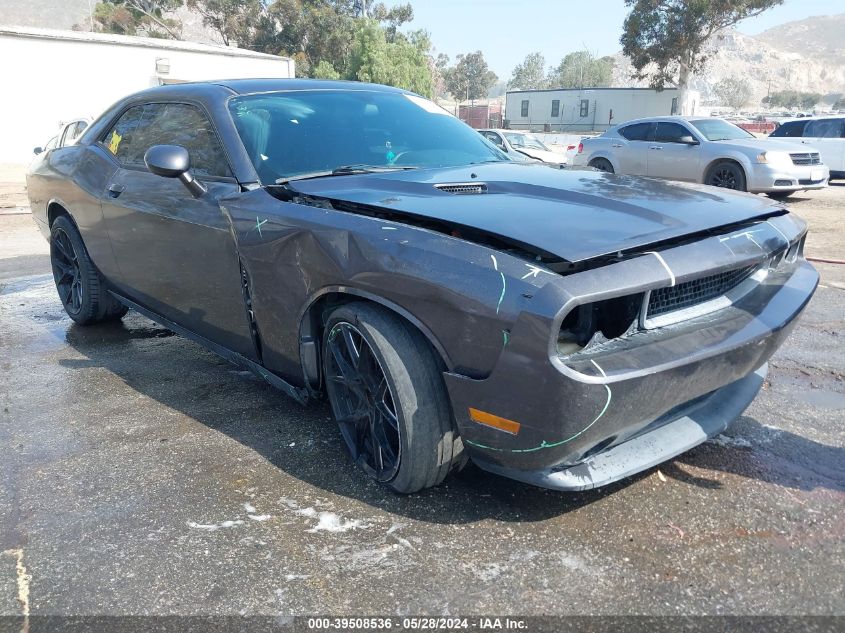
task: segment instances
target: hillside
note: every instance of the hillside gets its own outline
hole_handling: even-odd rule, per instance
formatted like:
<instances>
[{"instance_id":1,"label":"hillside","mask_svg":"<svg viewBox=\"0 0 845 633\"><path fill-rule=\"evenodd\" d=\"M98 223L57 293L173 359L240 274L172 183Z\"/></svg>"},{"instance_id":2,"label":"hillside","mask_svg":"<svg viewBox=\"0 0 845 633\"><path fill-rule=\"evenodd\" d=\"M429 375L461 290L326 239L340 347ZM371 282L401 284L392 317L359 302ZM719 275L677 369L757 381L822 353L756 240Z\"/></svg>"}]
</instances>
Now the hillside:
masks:
<instances>
[{"instance_id":1,"label":"hillside","mask_svg":"<svg viewBox=\"0 0 845 633\"><path fill-rule=\"evenodd\" d=\"M787 23L767 30L755 37L759 41L782 50L812 57L821 60L825 59L838 64L845 64L845 14L829 16L817 16L798 21Z\"/></svg>"},{"instance_id":2,"label":"hillside","mask_svg":"<svg viewBox=\"0 0 845 633\"><path fill-rule=\"evenodd\" d=\"M840 34L838 39L833 36L837 29L845 29L845 14L826 18L817 18L784 24L756 36L745 35L733 29L727 29L715 38L711 46L711 55L705 71L693 79L691 88L700 91L705 102L712 97L712 87L725 77L742 77L750 82L754 94L748 107L757 106L770 88L772 92L786 89L817 92L822 94L845 92L845 49L837 48L845 39ZM614 82L623 86L639 86L647 84L632 80L630 62L620 53L615 56ZM829 30L819 23L828 20L832 26Z\"/></svg>"},{"instance_id":3,"label":"hillside","mask_svg":"<svg viewBox=\"0 0 845 633\"><path fill-rule=\"evenodd\" d=\"M0 0L0 24L70 30L77 26L82 30L89 30L89 0L39 0L37 12L33 7L33 0ZM205 28L200 17L184 7L175 14L182 20L183 26L182 34L184 39L201 43L221 44L222 42ZM90 6L95 6L98 0L90 0Z\"/></svg>"}]
</instances>

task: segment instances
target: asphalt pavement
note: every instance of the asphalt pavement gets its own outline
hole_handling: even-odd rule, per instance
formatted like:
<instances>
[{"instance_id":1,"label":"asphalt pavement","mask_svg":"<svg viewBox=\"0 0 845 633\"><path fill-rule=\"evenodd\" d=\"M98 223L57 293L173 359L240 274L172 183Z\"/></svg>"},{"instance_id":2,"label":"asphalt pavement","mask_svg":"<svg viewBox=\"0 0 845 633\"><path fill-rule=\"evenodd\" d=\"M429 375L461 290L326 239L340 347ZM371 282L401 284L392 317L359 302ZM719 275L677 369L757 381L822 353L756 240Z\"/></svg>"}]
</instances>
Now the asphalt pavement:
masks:
<instances>
[{"instance_id":1,"label":"asphalt pavement","mask_svg":"<svg viewBox=\"0 0 845 633\"><path fill-rule=\"evenodd\" d=\"M845 335L845 266L820 265L822 284L793 334L773 359L768 381L756 401L726 433L657 468L601 490L576 494L551 492L488 475L471 466L436 489L402 498L366 480L350 463L325 403L303 408L259 380L131 311L121 323L85 328L74 325L62 311L54 289L44 244L26 216L0 216L0 615L475 614L845 614Z\"/></svg>"}]
</instances>

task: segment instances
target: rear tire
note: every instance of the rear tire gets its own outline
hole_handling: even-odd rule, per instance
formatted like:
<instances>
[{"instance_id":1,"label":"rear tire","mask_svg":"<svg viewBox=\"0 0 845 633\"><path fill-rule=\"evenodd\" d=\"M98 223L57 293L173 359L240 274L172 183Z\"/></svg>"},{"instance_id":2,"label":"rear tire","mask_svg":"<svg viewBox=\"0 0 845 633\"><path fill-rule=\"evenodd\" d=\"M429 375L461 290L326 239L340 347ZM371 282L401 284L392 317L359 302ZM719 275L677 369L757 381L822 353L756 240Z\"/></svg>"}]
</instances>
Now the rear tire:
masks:
<instances>
[{"instance_id":1,"label":"rear tire","mask_svg":"<svg viewBox=\"0 0 845 633\"><path fill-rule=\"evenodd\" d=\"M600 171L611 174L615 173L614 169L611 163L606 159L602 158L598 158L591 161L588 165Z\"/></svg>"},{"instance_id":2,"label":"rear tire","mask_svg":"<svg viewBox=\"0 0 845 633\"><path fill-rule=\"evenodd\" d=\"M75 225L67 215L61 215L52 223L50 245L51 263L54 279L59 297L68 316L79 325L90 325L96 323L120 319L125 315L128 309L117 301L104 287L104 281L89 258L81 237Z\"/></svg>"},{"instance_id":3,"label":"rear tire","mask_svg":"<svg viewBox=\"0 0 845 633\"><path fill-rule=\"evenodd\" d=\"M730 161L720 161L711 167L705 180L705 184L717 187L730 189L740 191L746 191L747 187L745 174L742 168L737 163Z\"/></svg>"},{"instance_id":4,"label":"rear tire","mask_svg":"<svg viewBox=\"0 0 845 633\"><path fill-rule=\"evenodd\" d=\"M401 319L379 307L362 302L337 307L329 316L323 335L323 368L327 395L349 452L355 462L369 476L399 493L411 493L440 484L453 467L461 465L463 446L454 428L447 394L434 352L421 334Z\"/></svg>"}]
</instances>

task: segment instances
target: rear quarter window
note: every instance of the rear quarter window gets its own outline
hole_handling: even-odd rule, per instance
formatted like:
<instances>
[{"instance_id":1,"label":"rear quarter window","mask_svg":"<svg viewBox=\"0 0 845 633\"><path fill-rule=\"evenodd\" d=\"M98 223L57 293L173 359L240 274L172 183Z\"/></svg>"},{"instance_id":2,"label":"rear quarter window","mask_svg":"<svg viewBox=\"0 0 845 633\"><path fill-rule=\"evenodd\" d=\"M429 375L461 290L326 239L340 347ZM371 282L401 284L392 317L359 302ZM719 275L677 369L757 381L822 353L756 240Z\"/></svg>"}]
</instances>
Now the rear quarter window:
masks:
<instances>
[{"instance_id":1,"label":"rear quarter window","mask_svg":"<svg viewBox=\"0 0 845 633\"><path fill-rule=\"evenodd\" d=\"M649 122L650 123L638 123L622 127L619 130L619 134L628 140L635 141L648 141L653 124Z\"/></svg>"}]
</instances>

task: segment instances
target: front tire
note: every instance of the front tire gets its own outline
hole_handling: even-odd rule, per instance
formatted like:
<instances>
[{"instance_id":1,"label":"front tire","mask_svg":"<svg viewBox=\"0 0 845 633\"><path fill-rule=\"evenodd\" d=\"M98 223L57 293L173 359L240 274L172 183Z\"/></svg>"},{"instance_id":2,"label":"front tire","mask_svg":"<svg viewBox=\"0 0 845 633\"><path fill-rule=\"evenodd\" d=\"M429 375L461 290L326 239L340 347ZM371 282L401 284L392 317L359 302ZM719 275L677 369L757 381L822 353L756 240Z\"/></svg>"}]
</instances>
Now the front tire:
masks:
<instances>
[{"instance_id":1,"label":"front tire","mask_svg":"<svg viewBox=\"0 0 845 633\"><path fill-rule=\"evenodd\" d=\"M747 191L745 172L737 163L730 161L721 161L713 166L708 172L705 183L712 186L740 191Z\"/></svg>"},{"instance_id":2,"label":"front tire","mask_svg":"<svg viewBox=\"0 0 845 633\"><path fill-rule=\"evenodd\" d=\"M349 453L358 466L370 477L399 493L412 493L441 483L454 465L459 465L462 449L461 441L453 429L447 394L434 352L421 334L395 315L371 304L356 302L336 308L329 316L323 336L323 367L327 395Z\"/></svg>"},{"instance_id":3,"label":"front tire","mask_svg":"<svg viewBox=\"0 0 845 633\"><path fill-rule=\"evenodd\" d=\"M111 296L105 288L101 277L88 256L81 237L76 227L67 215L61 215L53 223L51 230L50 249L51 263L54 279L59 297L68 316L79 325L88 325L122 318L128 309Z\"/></svg>"}]
</instances>

